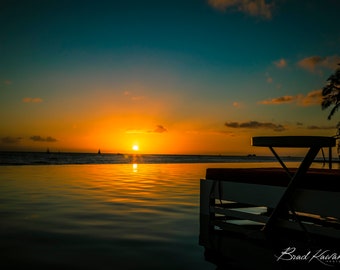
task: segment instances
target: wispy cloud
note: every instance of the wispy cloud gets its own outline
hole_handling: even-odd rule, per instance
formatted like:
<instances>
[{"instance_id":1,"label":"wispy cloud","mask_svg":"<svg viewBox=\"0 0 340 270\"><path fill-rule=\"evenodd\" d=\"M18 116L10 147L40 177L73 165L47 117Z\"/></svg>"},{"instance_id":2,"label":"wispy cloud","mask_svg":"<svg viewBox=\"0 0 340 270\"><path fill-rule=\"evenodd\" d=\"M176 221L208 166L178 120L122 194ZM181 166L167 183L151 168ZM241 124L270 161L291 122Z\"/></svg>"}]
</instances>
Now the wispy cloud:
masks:
<instances>
[{"instance_id":1,"label":"wispy cloud","mask_svg":"<svg viewBox=\"0 0 340 270\"><path fill-rule=\"evenodd\" d=\"M2 138L1 137L1 142L4 144L19 144L21 142L22 138L20 137L15 137L7 136Z\"/></svg>"},{"instance_id":2,"label":"wispy cloud","mask_svg":"<svg viewBox=\"0 0 340 270\"><path fill-rule=\"evenodd\" d=\"M332 55L334 56L328 56L324 57L320 56L313 56L307 57L299 61L297 64L300 67L311 72L321 72L320 68L325 68L330 69L332 70L337 68L337 64L340 63L340 56L336 55Z\"/></svg>"},{"instance_id":3,"label":"wispy cloud","mask_svg":"<svg viewBox=\"0 0 340 270\"><path fill-rule=\"evenodd\" d=\"M242 105L240 102L234 101L232 104L233 107L236 108L240 108Z\"/></svg>"},{"instance_id":4,"label":"wispy cloud","mask_svg":"<svg viewBox=\"0 0 340 270\"><path fill-rule=\"evenodd\" d=\"M278 68L283 68L287 66L287 61L283 58L280 59L276 61L274 61L274 65Z\"/></svg>"},{"instance_id":5,"label":"wispy cloud","mask_svg":"<svg viewBox=\"0 0 340 270\"><path fill-rule=\"evenodd\" d=\"M256 129L270 129L277 132L281 132L285 130L286 130L284 126L280 124L276 124L271 122L263 122L253 121L250 121L241 123L237 122L226 122L225 125L226 127L233 128L237 128Z\"/></svg>"},{"instance_id":6,"label":"wispy cloud","mask_svg":"<svg viewBox=\"0 0 340 270\"><path fill-rule=\"evenodd\" d=\"M299 106L303 106L305 107L307 106L320 105L322 100L322 90L313 90L305 95L301 94L295 95L288 95L275 98L271 98L258 102L259 104L270 105L275 105L286 104L295 103Z\"/></svg>"},{"instance_id":7,"label":"wispy cloud","mask_svg":"<svg viewBox=\"0 0 340 270\"><path fill-rule=\"evenodd\" d=\"M143 96L134 95L132 92L128 91L124 91L123 94L124 96L128 97L133 101L137 101L145 99L145 97Z\"/></svg>"},{"instance_id":8,"label":"wispy cloud","mask_svg":"<svg viewBox=\"0 0 340 270\"><path fill-rule=\"evenodd\" d=\"M126 133L131 134L142 134L159 133L163 133L169 131L162 125L158 125L153 129L134 129L126 130Z\"/></svg>"},{"instance_id":9,"label":"wispy cloud","mask_svg":"<svg viewBox=\"0 0 340 270\"><path fill-rule=\"evenodd\" d=\"M271 19L272 17L272 12L274 4L273 3L268 3L264 0L208 0L209 5L216 9L223 11L230 9L236 10L255 17L261 17L267 19Z\"/></svg>"},{"instance_id":10,"label":"wispy cloud","mask_svg":"<svg viewBox=\"0 0 340 270\"><path fill-rule=\"evenodd\" d=\"M306 129L313 130L334 130L337 128L334 126L321 126L311 125L306 127L308 128Z\"/></svg>"},{"instance_id":11,"label":"wispy cloud","mask_svg":"<svg viewBox=\"0 0 340 270\"><path fill-rule=\"evenodd\" d=\"M296 125L297 126L301 129L302 127L302 129L311 130L335 130L336 128L336 127L334 124L333 126L331 125L322 126L316 125L310 125L306 126L301 122L297 122Z\"/></svg>"},{"instance_id":12,"label":"wispy cloud","mask_svg":"<svg viewBox=\"0 0 340 270\"><path fill-rule=\"evenodd\" d=\"M40 98L36 98L26 97L27 98L23 98L22 101L25 103L40 103L44 101Z\"/></svg>"},{"instance_id":13,"label":"wispy cloud","mask_svg":"<svg viewBox=\"0 0 340 270\"><path fill-rule=\"evenodd\" d=\"M299 105L305 106L320 105L322 101L322 90L314 90L310 92L305 96L301 96L303 97L299 100Z\"/></svg>"},{"instance_id":14,"label":"wispy cloud","mask_svg":"<svg viewBox=\"0 0 340 270\"><path fill-rule=\"evenodd\" d=\"M271 104L284 104L291 103L297 100L297 96L292 96L286 95L288 96L282 96L280 97L267 99L259 102L259 104L266 104L264 105Z\"/></svg>"},{"instance_id":15,"label":"wispy cloud","mask_svg":"<svg viewBox=\"0 0 340 270\"><path fill-rule=\"evenodd\" d=\"M30 139L31 140L35 142L57 142L57 139L54 138L49 136L47 137L42 137L38 135L34 136L31 136Z\"/></svg>"},{"instance_id":16,"label":"wispy cloud","mask_svg":"<svg viewBox=\"0 0 340 270\"><path fill-rule=\"evenodd\" d=\"M160 125L155 126L157 127L151 132L158 133L162 133L167 132L167 130L164 126Z\"/></svg>"}]
</instances>

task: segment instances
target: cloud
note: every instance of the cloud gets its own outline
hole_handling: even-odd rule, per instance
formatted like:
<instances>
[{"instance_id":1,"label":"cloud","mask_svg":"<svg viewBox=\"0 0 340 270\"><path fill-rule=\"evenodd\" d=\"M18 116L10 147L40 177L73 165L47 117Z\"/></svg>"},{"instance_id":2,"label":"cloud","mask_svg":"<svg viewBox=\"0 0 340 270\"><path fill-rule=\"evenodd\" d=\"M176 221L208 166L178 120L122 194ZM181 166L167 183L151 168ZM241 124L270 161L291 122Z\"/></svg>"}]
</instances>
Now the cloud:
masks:
<instances>
[{"instance_id":1,"label":"cloud","mask_svg":"<svg viewBox=\"0 0 340 270\"><path fill-rule=\"evenodd\" d=\"M283 68L287 66L287 61L285 59L281 58L280 60L274 62L275 66L278 68Z\"/></svg>"},{"instance_id":2,"label":"cloud","mask_svg":"<svg viewBox=\"0 0 340 270\"><path fill-rule=\"evenodd\" d=\"M299 101L299 105L306 106L316 105L320 105L322 101L322 90L314 90L310 92L305 96L302 96Z\"/></svg>"},{"instance_id":3,"label":"cloud","mask_svg":"<svg viewBox=\"0 0 340 270\"><path fill-rule=\"evenodd\" d=\"M271 19L272 15L273 3L269 4L264 0L208 0L208 4L214 8L219 10L224 11L228 9L233 9L255 17L261 17L267 19Z\"/></svg>"},{"instance_id":4,"label":"cloud","mask_svg":"<svg viewBox=\"0 0 340 270\"><path fill-rule=\"evenodd\" d=\"M162 133L167 132L167 129L162 125L158 125L153 129L152 130L136 129L126 130L126 133L129 134L139 134Z\"/></svg>"},{"instance_id":5,"label":"cloud","mask_svg":"<svg viewBox=\"0 0 340 270\"><path fill-rule=\"evenodd\" d=\"M239 102L234 101L232 104L233 107L236 108L240 108L241 107L241 103Z\"/></svg>"},{"instance_id":6,"label":"cloud","mask_svg":"<svg viewBox=\"0 0 340 270\"><path fill-rule=\"evenodd\" d=\"M294 96L290 95L282 96L280 97L267 99L262 101L258 102L260 104L269 105L273 105L286 104L295 103L300 106L306 107L307 106L320 105L322 100L322 90L313 90L306 95L300 94Z\"/></svg>"},{"instance_id":7,"label":"cloud","mask_svg":"<svg viewBox=\"0 0 340 270\"><path fill-rule=\"evenodd\" d=\"M301 128L309 130L334 130L338 127L329 125L325 126L311 125L304 127L304 124L302 122L298 122L295 124Z\"/></svg>"},{"instance_id":8,"label":"cloud","mask_svg":"<svg viewBox=\"0 0 340 270\"><path fill-rule=\"evenodd\" d=\"M280 132L286 130L284 126L279 124L279 125L269 122L264 122L252 121L248 121L250 122L245 122L241 123L237 122L226 122L225 125L226 127L233 128L238 128L257 129L272 129L273 131Z\"/></svg>"},{"instance_id":9,"label":"cloud","mask_svg":"<svg viewBox=\"0 0 340 270\"><path fill-rule=\"evenodd\" d=\"M22 101L25 103L41 103L43 100L41 98L37 98L25 97L27 98L23 98Z\"/></svg>"},{"instance_id":10,"label":"cloud","mask_svg":"<svg viewBox=\"0 0 340 270\"><path fill-rule=\"evenodd\" d=\"M35 142L57 142L57 139L54 138L49 136L44 138L45 137L42 137L38 135L34 136L31 136L30 139Z\"/></svg>"},{"instance_id":11,"label":"cloud","mask_svg":"<svg viewBox=\"0 0 340 270\"><path fill-rule=\"evenodd\" d=\"M310 125L312 126L307 126L307 129L312 130L334 130L337 128L334 126L322 126Z\"/></svg>"},{"instance_id":12,"label":"cloud","mask_svg":"<svg viewBox=\"0 0 340 270\"><path fill-rule=\"evenodd\" d=\"M140 96L132 95L134 94L129 91L124 91L123 94L124 96L128 97L133 101L137 101L145 99L145 98L144 96Z\"/></svg>"},{"instance_id":13,"label":"cloud","mask_svg":"<svg viewBox=\"0 0 340 270\"><path fill-rule=\"evenodd\" d=\"M311 72L320 72L320 69L323 68L334 70L337 68L337 64L340 63L340 56L336 55L332 56L323 57L319 56L313 56L307 57L299 61L297 64L300 67Z\"/></svg>"},{"instance_id":14,"label":"cloud","mask_svg":"<svg viewBox=\"0 0 340 270\"><path fill-rule=\"evenodd\" d=\"M261 104L266 104L264 105L271 104L278 104L291 103L295 101L296 100L296 96L280 96L282 97L274 98L265 100L258 102Z\"/></svg>"},{"instance_id":15,"label":"cloud","mask_svg":"<svg viewBox=\"0 0 340 270\"><path fill-rule=\"evenodd\" d=\"M19 144L21 142L22 138L20 137L15 137L7 136L2 138L1 137L1 142L4 144Z\"/></svg>"},{"instance_id":16,"label":"cloud","mask_svg":"<svg viewBox=\"0 0 340 270\"><path fill-rule=\"evenodd\" d=\"M167 132L167 129L165 128L161 125L157 125L157 127L152 131L155 133L160 133Z\"/></svg>"}]
</instances>

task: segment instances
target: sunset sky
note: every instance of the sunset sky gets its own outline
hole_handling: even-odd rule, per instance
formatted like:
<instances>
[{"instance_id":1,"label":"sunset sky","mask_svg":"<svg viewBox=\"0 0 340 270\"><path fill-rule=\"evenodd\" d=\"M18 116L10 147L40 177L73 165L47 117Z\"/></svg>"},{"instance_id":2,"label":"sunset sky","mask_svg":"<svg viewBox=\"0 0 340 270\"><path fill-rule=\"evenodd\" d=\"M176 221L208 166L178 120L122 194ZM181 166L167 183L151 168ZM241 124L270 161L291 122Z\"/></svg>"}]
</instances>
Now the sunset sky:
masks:
<instances>
[{"instance_id":1,"label":"sunset sky","mask_svg":"<svg viewBox=\"0 0 340 270\"><path fill-rule=\"evenodd\" d=\"M181 0L145 1L141 0L99 1L27 0L23 1L5 0L0 5L0 150L70 151L124 153L133 152L132 147L138 144L140 153L229 154L267 153L265 149L251 148L250 137L260 135L310 135L333 136L336 131L335 127L340 118L339 111L332 120L327 120L328 111L321 111L319 92L340 62L339 0Z\"/></svg>"}]
</instances>

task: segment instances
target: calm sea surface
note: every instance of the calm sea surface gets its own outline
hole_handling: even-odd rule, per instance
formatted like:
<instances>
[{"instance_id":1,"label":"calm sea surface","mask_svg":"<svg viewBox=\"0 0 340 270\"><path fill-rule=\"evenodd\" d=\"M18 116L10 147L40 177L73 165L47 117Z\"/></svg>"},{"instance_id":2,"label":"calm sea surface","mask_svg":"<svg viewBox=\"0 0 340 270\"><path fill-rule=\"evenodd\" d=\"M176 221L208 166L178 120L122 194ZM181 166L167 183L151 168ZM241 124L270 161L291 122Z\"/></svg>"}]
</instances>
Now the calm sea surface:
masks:
<instances>
[{"instance_id":1,"label":"calm sea surface","mask_svg":"<svg viewBox=\"0 0 340 270\"><path fill-rule=\"evenodd\" d=\"M0 269L173 269L216 269L215 265L204 260L204 248L198 245L199 229L199 179L204 178L206 167L269 167L277 166L276 162L265 162L189 163L130 164L32 165L20 166L6 165L0 166Z\"/></svg>"}]
</instances>

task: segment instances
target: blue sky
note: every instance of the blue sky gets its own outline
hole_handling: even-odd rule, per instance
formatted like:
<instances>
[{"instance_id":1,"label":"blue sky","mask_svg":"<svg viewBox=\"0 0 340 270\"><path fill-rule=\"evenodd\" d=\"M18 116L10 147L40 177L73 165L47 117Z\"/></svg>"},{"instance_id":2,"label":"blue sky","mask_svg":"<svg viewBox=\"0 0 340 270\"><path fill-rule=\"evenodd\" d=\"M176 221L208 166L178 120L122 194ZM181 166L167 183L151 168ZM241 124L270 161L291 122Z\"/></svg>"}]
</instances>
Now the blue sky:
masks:
<instances>
[{"instance_id":1,"label":"blue sky","mask_svg":"<svg viewBox=\"0 0 340 270\"><path fill-rule=\"evenodd\" d=\"M112 152L129 150L131 144L140 144L141 151L163 153L241 153L250 151L249 138L256 135L333 135L339 118L336 114L332 121L327 120L327 111L321 111L320 91L340 61L340 34L338 20L339 0L311 1L275 0L271 1L257 0L121 1L48 1L4 1L0 6L0 96L1 100L0 119L0 149L42 149L49 147L57 150L90 151L99 148Z\"/></svg>"}]
</instances>

